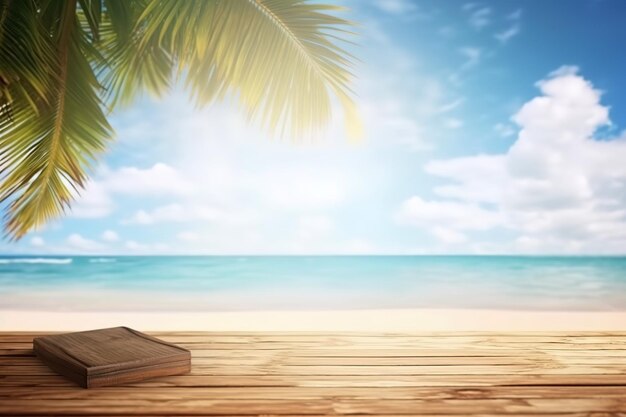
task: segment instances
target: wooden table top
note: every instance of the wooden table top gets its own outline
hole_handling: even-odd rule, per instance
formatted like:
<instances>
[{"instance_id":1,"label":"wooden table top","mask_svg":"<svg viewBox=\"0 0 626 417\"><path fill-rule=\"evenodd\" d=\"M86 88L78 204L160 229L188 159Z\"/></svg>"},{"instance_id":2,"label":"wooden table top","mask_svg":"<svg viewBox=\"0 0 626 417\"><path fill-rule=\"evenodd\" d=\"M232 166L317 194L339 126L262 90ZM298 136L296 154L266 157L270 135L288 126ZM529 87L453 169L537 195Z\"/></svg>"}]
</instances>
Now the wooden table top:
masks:
<instances>
[{"instance_id":1,"label":"wooden table top","mask_svg":"<svg viewBox=\"0 0 626 417\"><path fill-rule=\"evenodd\" d=\"M192 350L192 371L188 375L159 378L139 383L86 390L53 373L33 356L32 339L40 333L0 333L0 415L66 415L153 416L210 415L214 416L255 415L306 415L311 416L355 414L364 415L505 415L626 417L626 333L444 333L440 334L322 333L154 332L149 334Z\"/></svg>"}]
</instances>

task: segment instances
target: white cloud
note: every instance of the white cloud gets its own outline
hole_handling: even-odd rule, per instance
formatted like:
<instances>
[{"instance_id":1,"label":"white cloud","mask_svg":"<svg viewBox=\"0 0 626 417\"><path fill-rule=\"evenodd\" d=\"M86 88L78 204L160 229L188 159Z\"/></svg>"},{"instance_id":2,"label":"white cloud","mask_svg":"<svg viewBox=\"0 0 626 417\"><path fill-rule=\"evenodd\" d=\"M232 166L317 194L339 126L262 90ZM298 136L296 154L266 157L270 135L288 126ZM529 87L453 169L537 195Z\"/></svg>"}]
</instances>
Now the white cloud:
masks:
<instances>
[{"instance_id":1,"label":"white cloud","mask_svg":"<svg viewBox=\"0 0 626 417\"><path fill-rule=\"evenodd\" d=\"M425 171L429 174L448 178L464 184L463 186L456 184L439 186L435 188L435 192L440 196L475 202L495 203L499 201L506 174L505 159L499 155L479 155L471 157L456 158L452 160L435 160L425 164ZM466 185L471 185L471 189Z\"/></svg>"},{"instance_id":2,"label":"white cloud","mask_svg":"<svg viewBox=\"0 0 626 417\"><path fill-rule=\"evenodd\" d=\"M171 222L175 223L190 222L215 222L235 224L241 224L254 220L254 213L251 211L227 211L206 205L173 203L167 205L159 206L151 210L139 210L124 222L131 224L150 225L158 223L164 223Z\"/></svg>"},{"instance_id":3,"label":"white cloud","mask_svg":"<svg viewBox=\"0 0 626 417\"><path fill-rule=\"evenodd\" d=\"M102 240L106 241L107 242L115 242L119 240L119 236L118 235L115 231L111 230L107 230L103 232L101 236Z\"/></svg>"},{"instance_id":4,"label":"white cloud","mask_svg":"<svg viewBox=\"0 0 626 417\"><path fill-rule=\"evenodd\" d=\"M45 241L42 237L38 236L35 236L30 239L30 244L34 247L41 247L45 246Z\"/></svg>"},{"instance_id":5,"label":"white cloud","mask_svg":"<svg viewBox=\"0 0 626 417\"><path fill-rule=\"evenodd\" d=\"M439 113L447 113L452 111L456 109L460 106L462 105L465 100L463 97L457 99L447 103L445 103L438 108L437 111Z\"/></svg>"},{"instance_id":6,"label":"white cloud","mask_svg":"<svg viewBox=\"0 0 626 417\"><path fill-rule=\"evenodd\" d=\"M506 20L508 24L507 28L501 31L494 34L494 38L498 40L500 43L505 44L511 39L516 36L521 32L521 28L520 21L523 13L522 9L517 9L506 16Z\"/></svg>"},{"instance_id":7,"label":"white cloud","mask_svg":"<svg viewBox=\"0 0 626 417\"><path fill-rule=\"evenodd\" d=\"M194 191L193 184L189 181L176 169L164 163L156 163L152 167L145 169L134 167L125 167L115 170L110 170L104 167L97 179L89 182L85 188L79 194L71 209L71 216L78 218L100 218L109 216L114 211L113 194L121 194L135 196L182 196L189 195Z\"/></svg>"},{"instance_id":8,"label":"white cloud","mask_svg":"<svg viewBox=\"0 0 626 417\"><path fill-rule=\"evenodd\" d=\"M435 237L440 241L447 244L455 244L464 243L468 241L468 237L464 234L455 230L444 227L437 226L431 229L431 234Z\"/></svg>"},{"instance_id":9,"label":"white cloud","mask_svg":"<svg viewBox=\"0 0 626 417\"><path fill-rule=\"evenodd\" d=\"M461 70L466 70L475 66L480 62L482 55L482 50L477 47L463 47L459 49L459 53L467 59L461 66Z\"/></svg>"},{"instance_id":10,"label":"white cloud","mask_svg":"<svg viewBox=\"0 0 626 417\"><path fill-rule=\"evenodd\" d=\"M513 136L516 134L517 130L511 125L507 123L496 123L498 124L494 125L493 130L500 136L505 138L508 137Z\"/></svg>"},{"instance_id":11,"label":"white cloud","mask_svg":"<svg viewBox=\"0 0 626 417\"><path fill-rule=\"evenodd\" d=\"M457 49L457 51L464 59L458 68L446 76L449 84L459 87L463 84L466 73L478 66L481 62L484 54L484 50L478 47L472 46L465 46Z\"/></svg>"},{"instance_id":12,"label":"white cloud","mask_svg":"<svg viewBox=\"0 0 626 417\"><path fill-rule=\"evenodd\" d=\"M472 7L463 7L465 11L469 12L469 23L474 29L479 30L490 24L492 11L489 7L475 7L473 4Z\"/></svg>"},{"instance_id":13,"label":"white cloud","mask_svg":"<svg viewBox=\"0 0 626 417\"><path fill-rule=\"evenodd\" d=\"M156 163L152 167L145 169L134 167L123 167L119 169L105 173L104 177L101 181L105 189L113 193L126 194L137 196L177 196L190 194L194 189L192 184L176 169L164 163Z\"/></svg>"},{"instance_id":14,"label":"white cloud","mask_svg":"<svg viewBox=\"0 0 626 417\"><path fill-rule=\"evenodd\" d=\"M504 30L495 34L494 36L499 42L503 44L507 43L510 39L516 36L520 33L521 29L519 23L518 25L517 23Z\"/></svg>"},{"instance_id":15,"label":"white cloud","mask_svg":"<svg viewBox=\"0 0 626 417\"><path fill-rule=\"evenodd\" d=\"M424 228L436 227L441 225L445 225L451 229L466 230L487 230L497 226L503 224L503 218L500 213L482 208L477 204L473 204L451 201L430 201L424 200L417 196L413 196L404 202L398 214L398 220L403 223Z\"/></svg>"},{"instance_id":16,"label":"white cloud","mask_svg":"<svg viewBox=\"0 0 626 417\"><path fill-rule=\"evenodd\" d=\"M404 204L403 211L406 219L416 225L426 228L430 222L458 230L470 230L476 220L487 229L501 226L517 232L519 236L515 244L519 251L542 248L546 250L571 252L624 252L626 248L626 179L626 136L600 141L592 137L598 128L609 124L608 108L600 103L601 93L577 73L576 67L562 67L537 84L543 94L525 103L512 118L521 128L515 142L506 153L495 155L482 155L429 162L426 166L427 173L449 179L453 183L435 188L435 193L447 199L427 202L415 197Z\"/></svg>"},{"instance_id":17,"label":"white cloud","mask_svg":"<svg viewBox=\"0 0 626 417\"><path fill-rule=\"evenodd\" d=\"M104 246L98 242L85 238L81 234L74 233L67 237L66 241L70 248L83 252L92 252L101 250Z\"/></svg>"},{"instance_id":18,"label":"white cloud","mask_svg":"<svg viewBox=\"0 0 626 417\"><path fill-rule=\"evenodd\" d=\"M148 225L161 222L179 222L194 221L195 219L188 215L187 211L181 204L168 204L170 205L160 206L150 211L142 210L137 211L128 221L128 223L137 224Z\"/></svg>"},{"instance_id":19,"label":"white cloud","mask_svg":"<svg viewBox=\"0 0 626 417\"><path fill-rule=\"evenodd\" d=\"M111 197L104 186L98 182L94 181L90 181L80 193L76 200L72 205L71 212L71 217L82 218L95 218L106 217L113 211L114 205Z\"/></svg>"}]
</instances>

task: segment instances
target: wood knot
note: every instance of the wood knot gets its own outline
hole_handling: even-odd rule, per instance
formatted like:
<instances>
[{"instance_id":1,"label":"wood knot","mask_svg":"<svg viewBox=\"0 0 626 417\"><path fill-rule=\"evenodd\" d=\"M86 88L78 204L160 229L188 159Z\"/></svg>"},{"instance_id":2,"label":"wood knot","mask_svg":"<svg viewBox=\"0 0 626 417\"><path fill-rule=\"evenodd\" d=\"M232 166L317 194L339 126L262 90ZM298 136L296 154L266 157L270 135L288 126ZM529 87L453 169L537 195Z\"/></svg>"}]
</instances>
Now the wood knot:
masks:
<instances>
[{"instance_id":1,"label":"wood knot","mask_svg":"<svg viewBox=\"0 0 626 417\"><path fill-rule=\"evenodd\" d=\"M454 390L454 394L456 398L485 398L487 394L485 390L479 389L457 389L459 390Z\"/></svg>"}]
</instances>

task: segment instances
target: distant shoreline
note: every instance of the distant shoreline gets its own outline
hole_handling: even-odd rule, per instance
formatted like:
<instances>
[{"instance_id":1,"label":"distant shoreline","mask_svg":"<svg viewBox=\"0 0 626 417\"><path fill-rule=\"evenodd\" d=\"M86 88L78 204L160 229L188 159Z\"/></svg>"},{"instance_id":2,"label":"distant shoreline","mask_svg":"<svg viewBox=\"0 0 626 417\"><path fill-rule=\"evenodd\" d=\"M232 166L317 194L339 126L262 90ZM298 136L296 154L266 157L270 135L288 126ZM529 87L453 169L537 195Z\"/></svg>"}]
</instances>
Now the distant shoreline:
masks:
<instances>
[{"instance_id":1,"label":"distant shoreline","mask_svg":"<svg viewBox=\"0 0 626 417\"><path fill-rule=\"evenodd\" d=\"M152 312L171 312L176 315L235 312L246 320L236 322L248 326L247 319L263 312L277 311L267 319L281 321L286 312L295 311L305 314L337 310L335 317L344 317L345 310L384 310L399 323L406 321L406 314L397 316L398 311L433 311L431 315L414 317L420 321L438 320L443 311L469 311L454 318L463 323L466 315L475 316L477 310L494 311L476 322L487 321L507 310L529 313L550 312L605 312L626 311L626 258L540 257L478 257L466 256L444 257L246 257L233 257L136 257L0 258L0 311L36 311L106 314L117 311L126 311L134 317ZM346 316L345 328L355 327ZM307 321L316 316L301 316Z\"/></svg>"},{"instance_id":2,"label":"distant shoreline","mask_svg":"<svg viewBox=\"0 0 626 417\"><path fill-rule=\"evenodd\" d=\"M314 311L255 311L233 312L61 312L0 310L0 331L70 331L119 326L127 326L146 331L316 331L437 332L488 331L511 332L530 331L626 331L626 311L610 312L571 312L461 309L400 309L396 310L336 310Z\"/></svg>"}]
</instances>

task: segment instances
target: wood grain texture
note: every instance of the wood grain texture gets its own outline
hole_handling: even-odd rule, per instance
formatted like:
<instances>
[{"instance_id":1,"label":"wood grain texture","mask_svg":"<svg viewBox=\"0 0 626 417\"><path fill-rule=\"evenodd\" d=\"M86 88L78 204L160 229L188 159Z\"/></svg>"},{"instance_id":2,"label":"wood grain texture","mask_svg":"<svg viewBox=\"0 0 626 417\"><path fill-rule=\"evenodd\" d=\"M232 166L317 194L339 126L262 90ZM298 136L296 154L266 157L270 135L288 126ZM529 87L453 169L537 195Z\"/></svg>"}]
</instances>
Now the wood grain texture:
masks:
<instances>
[{"instance_id":1,"label":"wood grain texture","mask_svg":"<svg viewBox=\"0 0 626 417\"><path fill-rule=\"evenodd\" d=\"M261 416L326 416L330 415L421 416L519 416L626 417L626 333L531 333L509 334L479 333L387 334L350 333L246 333L158 332L150 335L192 350L192 370L191 374L164 377L112 387L84 390L51 371L34 356L31 349L34 333L0 333L0 416L65 415L118 416Z\"/></svg>"},{"instance_id":2,"label":"wood grain texture","mask_svg":"<svg viewBox=\"0 0 626 417\"><path fill-rule=\"evenodd\" d=\"M54 372L61 374L85 388L89 388L135 382L154 377L184 374L190 371L190 352L173 344L147 335L126 327L112 328L36 337L33 340L33 350L38 359L47 365L46 369L39 365L19 368L22 374L47 374ZM6 374L12 369L11 364L4 367Z\"/></svg>"}]
</instances>

